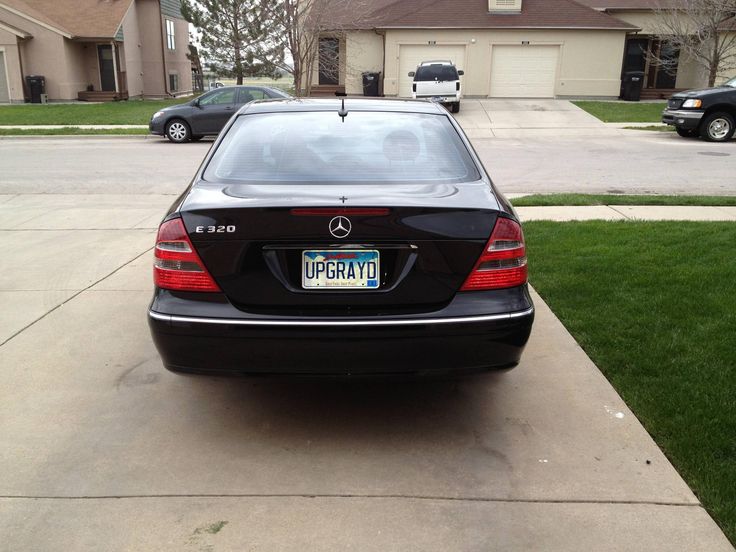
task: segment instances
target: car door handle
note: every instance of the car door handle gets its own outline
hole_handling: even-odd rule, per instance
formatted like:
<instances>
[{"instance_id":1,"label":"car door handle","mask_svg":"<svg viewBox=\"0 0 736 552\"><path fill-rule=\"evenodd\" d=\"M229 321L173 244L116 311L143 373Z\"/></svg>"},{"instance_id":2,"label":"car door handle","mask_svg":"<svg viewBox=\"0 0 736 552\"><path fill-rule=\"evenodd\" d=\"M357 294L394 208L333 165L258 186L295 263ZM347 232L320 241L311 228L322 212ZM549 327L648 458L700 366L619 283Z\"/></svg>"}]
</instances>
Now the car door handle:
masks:
<instances>
[{"instance_id":1,"label":"car door handle","mask_svg":"<svg viewBox=\"0 0 736 552\"><path fill-rule=\"evenodd\" d=\"M231 110L235 109L231 106L227 106L226 108L225 106L225 110Z\"/></svg>"}]
</instances>

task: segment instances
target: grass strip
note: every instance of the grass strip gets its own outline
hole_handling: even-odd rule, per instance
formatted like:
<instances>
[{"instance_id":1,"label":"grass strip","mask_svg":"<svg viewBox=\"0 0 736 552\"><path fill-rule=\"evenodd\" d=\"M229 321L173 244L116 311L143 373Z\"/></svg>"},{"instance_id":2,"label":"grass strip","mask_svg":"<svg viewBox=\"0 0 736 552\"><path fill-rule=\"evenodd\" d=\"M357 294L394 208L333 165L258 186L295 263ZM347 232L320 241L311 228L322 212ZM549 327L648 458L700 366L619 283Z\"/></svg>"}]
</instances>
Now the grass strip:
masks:
<instances>
[{"instance_id":1,"label":"grass strip","mask_svg":"<svg viewBox=\"0 0 736 552\"><path fill-rule=\"evenodd\" d=\"M642 103L636 102L608 101L573 101L574 104L604 122L624 123L631 122L661 122L661 114L666 105L666 102L646 102Z\"/></svg>"},{"instance_id":2,"label":"grass strip","mask_svg":"<svg viewBox=\"0 0 736 552\"><path fill-rule=\"evenodd\" d=\"M640 195L594 194L561 193L563 194L535 194L516 198L510 201L516 207L539 206L586 206L609 205L652 205L675 206L736 206L736 196L718 196Z\"/></svg>"},{"instance_id":3,"label":"grass strip","mask_svg":"<svg viewBox=\"0 0 736 552\"><path fill-rule=\"evenodd\" d=\"M0 106L0 125L81 125L148 124L153 113L165 107L189 101L191 97L169 100L132 100L115 102L93 103L58 104L25 104Z\"/></svg>"},{"instance_id":4,"label":"grass strip","mask_svg":"<svg viewBox=\"0 0 736 552\"><path fill-rule=\"evenodd\" d=\"M532 284L628 404L732 542L736 543L736 266L728 253L736 242L736 224L715 222L575 222L561 223L540 221L525 223Z\"/></svg>"}]
</instances>

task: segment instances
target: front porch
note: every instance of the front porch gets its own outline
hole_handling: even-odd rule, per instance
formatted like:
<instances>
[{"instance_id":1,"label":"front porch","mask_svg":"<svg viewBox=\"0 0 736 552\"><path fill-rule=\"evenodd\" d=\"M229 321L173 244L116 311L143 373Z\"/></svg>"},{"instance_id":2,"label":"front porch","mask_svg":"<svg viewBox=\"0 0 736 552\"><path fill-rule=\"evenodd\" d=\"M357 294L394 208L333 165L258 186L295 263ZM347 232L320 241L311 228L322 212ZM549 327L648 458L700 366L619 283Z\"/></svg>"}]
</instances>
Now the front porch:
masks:
<instances>
[{"instance_id":1,"label":"front porch","mask_svg":"<svg viewBox=\"0 0 736 552\"><path fill-rule=\"evenodd\" d=\"M126 73L122 68L120 51L122 44L115 41L102 43L86 43L85 48L88 56L93 58L96 63L87 65L93 68L88 75L89 83L85 90L78 91L77 96L78 101L101 102L128 100L128 96Z\"/></svg>"},{"instance_id":2,"label":"front porch","mask_svg":"<svg viewBox=\"0 0 736 552\"><path fill-rule=\"evenodd\" d=\"M631 35L627 38L622 71L622 75L631 71L640 71L644 73L644 82L641 94L641 100L649 100L666 99L676 92L698 87L703 85L699 73L688 60L681 57L679 51L671 48L654 36L643 35Z\"/></svg>"}]
</instances>

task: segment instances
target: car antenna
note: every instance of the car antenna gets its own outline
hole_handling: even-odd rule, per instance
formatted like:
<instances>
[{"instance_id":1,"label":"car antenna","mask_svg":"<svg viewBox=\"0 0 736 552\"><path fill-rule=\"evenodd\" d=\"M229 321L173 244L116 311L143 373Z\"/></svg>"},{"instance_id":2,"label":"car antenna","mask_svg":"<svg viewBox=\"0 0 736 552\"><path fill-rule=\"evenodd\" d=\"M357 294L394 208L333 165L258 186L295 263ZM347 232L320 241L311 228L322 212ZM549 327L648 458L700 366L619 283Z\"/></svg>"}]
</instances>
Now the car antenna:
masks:
<instances>
[{"instance_id":1,"label":"car antenna","mask_svg":"<svg viewBox=\"0 0 736 552\"><path fill-rule=\"evenodd\" d=\"M348 114L348 112L345 107L345 97L348 95L344 92L335 92L335 96L341 97L341 106L339 110L338 109L338 114L342 119L343 124L345 120L345 118Z\"/></svg>"}]
</instances>

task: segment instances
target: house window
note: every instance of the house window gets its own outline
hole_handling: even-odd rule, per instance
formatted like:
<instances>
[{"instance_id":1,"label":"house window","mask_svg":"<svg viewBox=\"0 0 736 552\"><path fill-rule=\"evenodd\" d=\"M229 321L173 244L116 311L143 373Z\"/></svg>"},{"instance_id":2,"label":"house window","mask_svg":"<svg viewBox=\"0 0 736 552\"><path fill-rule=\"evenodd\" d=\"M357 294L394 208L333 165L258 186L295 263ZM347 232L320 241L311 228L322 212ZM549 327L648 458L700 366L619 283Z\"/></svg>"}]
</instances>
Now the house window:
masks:
<instances>
[{"instance_id":1,"label":"house window","mask_svg":"<svg viewBox=\"0 0 736 552\"><path fill-rule=\"evenodd\" d=\"M175 50L175 26L173 20L166 19L166 29L167 41L168 49Z\"/></svg>"},{"instance_id":2,"label":"house window","mask_svg":"<svg viewBox=\"0 0 736 552\"><path fill-rule=\"evenodd\" d=\"M172 92L177 92L178 90L178 74L172 73L170 74L169 75L169 91Z\"/></svg>"}]
</instances>

